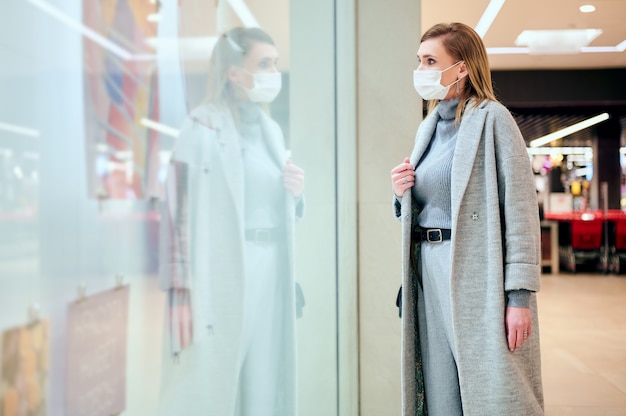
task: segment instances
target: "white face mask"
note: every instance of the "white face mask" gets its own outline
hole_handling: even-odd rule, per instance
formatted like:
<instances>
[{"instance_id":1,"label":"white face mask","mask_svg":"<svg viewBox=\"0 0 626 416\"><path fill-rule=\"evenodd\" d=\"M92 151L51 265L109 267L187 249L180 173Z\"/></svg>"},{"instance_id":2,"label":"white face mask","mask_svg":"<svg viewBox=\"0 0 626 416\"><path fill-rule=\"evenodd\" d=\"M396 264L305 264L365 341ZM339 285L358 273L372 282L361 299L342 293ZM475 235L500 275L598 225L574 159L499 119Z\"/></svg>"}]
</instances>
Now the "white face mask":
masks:
<instances>
[{"instance_id":1,"label":"white face mask","mask_svg":"<svg viewBox=\"0 0 626 416\"><path fill-rule=\"evenodd\" d=\"M282 86L282 77L280 72L264 73L253 73L246 71L253 76L253 87L250 89L244 88L251 102L262 103L270 103L276 98L280 91Z\"/></svg>"},{"instance_id":2,"label":"white face mask","mask_svg":"<svg viewBox=\"0 0 626 416\"><path fill-rule=\"evenodd\" d=\"M447 95L451 86L460 81L460 78L446 87L441 84L442 73L462 62L463 61L458 61L458 62L443 70L414 70L413 76L414 78L414 87L418 94L425 100L443 100Z\"/></svg>"}]
</instances>

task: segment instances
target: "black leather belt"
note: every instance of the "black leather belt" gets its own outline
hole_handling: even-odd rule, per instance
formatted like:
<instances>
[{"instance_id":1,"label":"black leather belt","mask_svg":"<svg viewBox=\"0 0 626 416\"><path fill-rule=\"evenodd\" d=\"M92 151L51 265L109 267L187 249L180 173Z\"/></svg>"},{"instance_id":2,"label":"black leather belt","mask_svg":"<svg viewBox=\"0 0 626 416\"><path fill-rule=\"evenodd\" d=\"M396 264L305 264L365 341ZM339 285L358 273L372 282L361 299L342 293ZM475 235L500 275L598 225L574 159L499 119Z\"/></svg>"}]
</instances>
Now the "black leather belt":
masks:
<instances>
[{"instance_id":1,"label":"black leather belt","mask_svg":"<svg viewBox=\"0 0 626 416\"><path fill-rule=\"evenodd\" d=\"M445 240L450 240L451 236L451 229L423 229L414 234L419 241L425 241L433 243L437 243L441 242Z\"/></svg>"},{"instance_id":2,"label":"black leather belt","mask_svg":"<svg viewBox=\"0 0 626 416\"><path fill-rule=\"evenodd\" d=\"M264 229L245 229L245 240L254 242L259 243L266 243L275 242L279 240L283 234L282 229L278 228L268 228Z\"/></svg>"}]
</instances>

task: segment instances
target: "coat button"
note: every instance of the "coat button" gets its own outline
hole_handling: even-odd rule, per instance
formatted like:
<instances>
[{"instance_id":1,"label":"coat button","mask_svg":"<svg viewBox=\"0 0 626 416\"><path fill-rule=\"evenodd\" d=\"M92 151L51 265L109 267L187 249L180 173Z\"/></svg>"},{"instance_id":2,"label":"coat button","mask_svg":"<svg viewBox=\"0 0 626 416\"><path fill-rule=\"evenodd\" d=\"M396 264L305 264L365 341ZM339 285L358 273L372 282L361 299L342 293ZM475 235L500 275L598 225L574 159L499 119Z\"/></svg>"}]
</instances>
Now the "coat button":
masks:
<instances>
[{"instance_id":1,"label":"coat button","mask_svg":"<svg viewBox=\"0 0 626 416\"><path fill-rule=\"evenodd\" d=\"M472 215L472 220L476 221L477 219L478 221L479 216L475 211Z\"/></svg>"}]
</instances>

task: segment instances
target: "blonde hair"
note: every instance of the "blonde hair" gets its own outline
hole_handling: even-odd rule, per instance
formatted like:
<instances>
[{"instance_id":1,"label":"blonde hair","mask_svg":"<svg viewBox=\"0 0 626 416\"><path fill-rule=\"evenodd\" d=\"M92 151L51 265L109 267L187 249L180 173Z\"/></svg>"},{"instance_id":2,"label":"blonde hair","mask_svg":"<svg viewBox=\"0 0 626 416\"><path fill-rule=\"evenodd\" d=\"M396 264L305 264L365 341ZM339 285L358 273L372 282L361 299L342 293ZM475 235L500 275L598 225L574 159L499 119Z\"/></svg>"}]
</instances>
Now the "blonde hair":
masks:
<instances>
[{"instance_id":1,"label":"blonde hair","mask_svg":"<svg viewBox=\"0 0 626 416\"><path fill-rule=\"evenodd\" d=\"M214 105L219 108L227 107L237 115L238 111L236 108L234 94L230 89L232 88L229 82L228 73L232 66L242 66L243 62L255 43L266 43L271 45L275 45L273 39L265 32L258 28L252 28L236 27L228 31L219 37L210 58L207 80L207 93L205 101Z\"/></svg>"},{"instance_id":2,"label":"blonde hair","mask_svg":"<svg viewBox=\"0 0 626 416\"><path fill-rule=\"evenodd\" d=\"M472 100L474 106L485 100L497 101L493 89L491 77L491 73L486 50L483 42L479 35L470 27L462 23L454 22L436 24L424 33L420 42L430 39L442 37L442 43L448 54L452 56L455 62L464 61L468 71L468 75L459 95L459 101L455 121L460 122L467 104ZM429 100L428 105L429 113L437 104L437 100Z\"/></svg>"}]
</instances>

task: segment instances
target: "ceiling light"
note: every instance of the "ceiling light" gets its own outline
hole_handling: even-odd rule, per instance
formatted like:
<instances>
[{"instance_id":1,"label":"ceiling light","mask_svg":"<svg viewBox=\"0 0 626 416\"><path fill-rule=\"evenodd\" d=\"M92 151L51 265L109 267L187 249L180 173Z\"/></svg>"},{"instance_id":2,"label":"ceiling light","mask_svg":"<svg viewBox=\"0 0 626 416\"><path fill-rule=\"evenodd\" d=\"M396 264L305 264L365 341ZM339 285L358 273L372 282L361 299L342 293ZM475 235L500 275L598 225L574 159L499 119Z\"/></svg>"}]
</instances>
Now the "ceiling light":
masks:
<instances>
[{"instance_id":1,"label":"ceiling light","mask_svg":"<svg viewBox=\"0 0 626 416\"><path fill-rule=\"evenodd\" d=\"M528 155L556 155L560 154L573 155L587 155L592 152L592 147L535 147L533 148L527 148Z\"/></svg>"},{"instance_id":2,"label":"ceiling light","mask_svg":"<svg viewBox=\"0 0 626 416\"><path fill-rule=\"evenodd\" d=\"M477 24L475 30L481 38L483 38L495 19L502 7L506 0L491 0Z\"/></svg>"},{"instance_id":3,"label":"ceiling light","mask_svg":"<svg viewBox=\"0 0 626 416\"><path fill-rule=\"evenodd\" d=\"M589 47L581 47L581 48L580 52L587 53L604 53L615 52L619 52L619 51L616 47L608 46L597 46L593 47L587 46Z\"/></svg>"},{"instance_id":4,"label":"ceiling light","mask_svg":"<svg viewBox=\"0 0 626 416\"><path fill-rule=\"evenodd\" d=\"M548 143L589 127L599 123L608 119L610 115L607 113L603 113L578 123L576 123L563 129L557 131L541 137L531 141L530 144L531 147L537 147L542 146Z\"/></svg>"},{"instance_id":5,"label":"ceiling light","mask_svg":"<svg viewBox=\"0 0 626 416\"><path fill-rule=\"evenodd\" d=\"M34 129L6 123L0 123L0 130L2 130L23 135L33 137L39 137L40 135L39 130Z\"/></svg>"},{"instance_id":6,"label":"ceiling light","mask_svg":"<svg viewBox=\"0 0 626 416\"><path fill-rule=\"evenodd\" d=\"M585 13L590 13L595 11L596 10L595 6L591 5L581 5L579 8L580 12Z\"/></svg>"},{"instance_id":7,"label":"ceiling light","mask_svg":"<svg viewBox=\"0 0 626 416\"><path fill-rule=\"evenodd\" d=\"M488 55L505 54L528 54L529 52L529 48L527 47L493 47L489 48L486 48Z\"/></svg>"},{"instance_id":8,"label":"ceiling light","mask_svg":"<svg viewBox=\"0 0 626 416\"><path fill-rule=\"evenodd\" d=\"M584 53L618 53L626 51L626 40L625 40L615 46L585 46L581 47L579 52ZM515 54L526 54L530 53L530 48L526 47L493 47L489 48L486 48L488 55Z\"/></svg>"},{"instance_id":9,"label":"ceiling light","mask_svg":"<svg viewBox=\"0 0 626 416\"><path fill-rule=\"evenodd\" d=\"M580 52L581 48L587 46L598 36L602 33L602 29L568 29L566 30L524 30L517 38L515 42L516 46L528 46L530 54L555 54L576 53Z\"/></svg>"}]
</instances>

